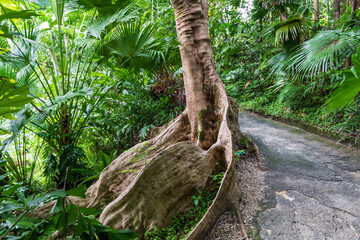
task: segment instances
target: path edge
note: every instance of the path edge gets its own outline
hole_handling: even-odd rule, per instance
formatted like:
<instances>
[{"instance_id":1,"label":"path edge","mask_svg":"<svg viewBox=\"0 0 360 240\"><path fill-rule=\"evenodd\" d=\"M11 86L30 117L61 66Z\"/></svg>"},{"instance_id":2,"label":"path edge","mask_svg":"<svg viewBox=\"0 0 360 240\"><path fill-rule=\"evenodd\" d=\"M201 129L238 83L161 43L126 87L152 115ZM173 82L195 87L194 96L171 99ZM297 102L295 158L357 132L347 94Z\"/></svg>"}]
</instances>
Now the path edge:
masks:
<instances>
[{"instance_id":1,"label":"path edge","mask_svg":"<svg viewBox=\"0 0 360 240\"><path fill-rule=\"evenodd\" d=\"M295 127L296 127L307 132L317 135L326 139L334 141L339 144L358 150L360 150L360 138L353 137L351 136L347 136L343 134L338 134L328 130L321 129L320 127L299 121L283 117L275 116L267 114L261 111L250 110L246 110L242 108L241 111L247 113L259 116L268 119L285 124Z\"/></svg>"}]
</instances>

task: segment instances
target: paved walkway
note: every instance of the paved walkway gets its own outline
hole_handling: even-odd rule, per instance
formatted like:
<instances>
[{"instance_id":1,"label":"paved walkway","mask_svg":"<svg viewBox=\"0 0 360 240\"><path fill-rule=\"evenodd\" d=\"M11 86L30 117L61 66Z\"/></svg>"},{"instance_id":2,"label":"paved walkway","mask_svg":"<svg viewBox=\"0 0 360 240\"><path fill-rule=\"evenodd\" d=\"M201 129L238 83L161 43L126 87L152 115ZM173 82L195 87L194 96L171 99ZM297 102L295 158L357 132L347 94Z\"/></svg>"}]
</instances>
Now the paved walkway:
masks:
<instances>
[{"instance_id":1,"label":"paved walkway","mask_svg":"<svg viewBox=\"0 0 360 240\"><path fill-rule=\"evenodd\" d=\"M262 209L258 217L258 223L261 230L260 234L263 239L290 240L311 240L315 239L324 240L360 240L360 155L317 136L289 126L246 113L241 113L239 119L240 127L258 146L263 157L263 163L272 170L265 175L265 198L259 201Z\"/></svg>"}]
</instances>

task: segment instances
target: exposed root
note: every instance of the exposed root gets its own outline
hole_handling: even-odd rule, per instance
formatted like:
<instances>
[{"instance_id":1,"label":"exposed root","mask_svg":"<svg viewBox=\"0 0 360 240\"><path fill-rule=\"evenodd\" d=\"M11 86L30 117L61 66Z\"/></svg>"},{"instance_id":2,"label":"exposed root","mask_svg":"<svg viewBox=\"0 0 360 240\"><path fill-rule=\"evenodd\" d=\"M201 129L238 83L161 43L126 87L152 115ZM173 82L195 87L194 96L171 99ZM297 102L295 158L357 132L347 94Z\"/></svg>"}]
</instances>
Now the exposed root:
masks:
<instances>
[{"instance_id":1,"label":"exposed root","mask_svg":"<svg viewBox=\"0 0 360 240\"><path fill-rule=\"evenodd\" d=\"M255 153L257 161L258 166L261 171L270 171L270 169L263 165L261 158L259 149L257 145L247 136L245 134L241 133L246 140L251 143L252 149ZM251 150L251 148L249 144L247 142L246 147L246 148Z\"/></svg>"},{"instance_id":2,"label":"exposed root","mask_svg":"<svg viewBox=\"0 0 360 240\"><path fill-rule=\"evenodd\" d=\"M128 189L129 187L146 166L148 164L161 153L171 146L179 142L187 141L189 133L189 125L186 114L183 114L176 119L170 126L153 139L137 145L122 154L107 167L103 171L98 181L87 190L87 199L92 199L88 206L88 207L97 208L107 205Z\"/></svg>"},{"instance_id":3,"label":"exposed root","mask_svg":"<svg viewBox=\"0 0 360 240\"><path fill-rule=\"evenodd\" d=\"M193 142L189 140L190 128L186 113L181 115L166 128L156 137L144 143L139 144L125 152L103 171L98 181L87 190L86 199L71 198L72 203L82 206L97 208L105 207L100 217L100 221L105 224L117 228L129 228L141 234L155 226L159 228L168 224L175 213L186 210L191 202L191 198L197 190L205 187L209 177L217 162L225 166L226 171L217 195L209 209L203 218L188 236L187 239L203 239L220 215L232 208L234 203L239 202L240 192L236 183L234 153L240 146L241 139L245 137L240 132L237 119L238 110L233 101L226 99L222 101L224 107L217 112L222 112L222 119L217 140L209 150L203 150ZM37 209L37 215L46 215L53 205L49 204L47 206ZM246 235L246 231L240 215L238 215L244 237ZM257 155L260 164L259 153ZM259 148L255 147L257 153Z\"/></svg>"},{"instance_id":4,"label":"exposed root","mask_svg":"<svg viewBox=\"0 0 360 240\"><path fill-rule=\"evenodd\" d=\"M247 234L247 233L244 222L242 218L242 216L240 208L238 204L236 204L234 205L238 219L240 226L242 235L244 238L244 239L248 240L249 238Z\"/></svg>"}]
</instances>

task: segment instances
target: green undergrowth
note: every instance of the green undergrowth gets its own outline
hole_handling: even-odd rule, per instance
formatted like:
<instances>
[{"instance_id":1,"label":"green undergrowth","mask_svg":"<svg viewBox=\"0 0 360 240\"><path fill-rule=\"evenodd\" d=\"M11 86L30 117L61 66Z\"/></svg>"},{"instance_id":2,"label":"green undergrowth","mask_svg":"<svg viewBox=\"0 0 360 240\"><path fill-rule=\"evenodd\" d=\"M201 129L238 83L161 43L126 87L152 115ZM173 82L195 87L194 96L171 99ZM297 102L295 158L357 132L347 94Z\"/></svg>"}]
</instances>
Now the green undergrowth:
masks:
<instances>
[{"instance_id":1,"label":"green undergrowth","mask_svg":"<svg viewBox=\"0 0 360 240\"><path fill-rule=\"evenodd\" d=\"M215 198L219 188L225 172L221 172L210 176L211 180L207 188L203 190L198 190L196 194L191 198L193 202L191 207L188 211L184 212L179 212L174 215L171 223L167 226L160 229L155 227L149 230L145 234L145 240L168 240L185 239L197 224L203 217L213 202Z\"/></svg>"},{"instance_id":2,"label":"green undergrowth","mask_svg":"<svg viewBox=\"0 0 360 240\"><path fill-rule=\"evenodd\" d=\"M347 135L351 135L357 132L358 127L359 123L359 115L353 115L351 109L349 108L345 110L329 113L319 110L319 107L307 108L292 109L288 107L284 104L276 101L274 102L265 102L260 100L262 99L258 99L245 102L239 103L240 107L245 110L252 111L269 116L278 117L292 120L312 125L317 127L321 130L325 132L331 132L335 133L342 132Z\"/></svg>"}]
</instances>

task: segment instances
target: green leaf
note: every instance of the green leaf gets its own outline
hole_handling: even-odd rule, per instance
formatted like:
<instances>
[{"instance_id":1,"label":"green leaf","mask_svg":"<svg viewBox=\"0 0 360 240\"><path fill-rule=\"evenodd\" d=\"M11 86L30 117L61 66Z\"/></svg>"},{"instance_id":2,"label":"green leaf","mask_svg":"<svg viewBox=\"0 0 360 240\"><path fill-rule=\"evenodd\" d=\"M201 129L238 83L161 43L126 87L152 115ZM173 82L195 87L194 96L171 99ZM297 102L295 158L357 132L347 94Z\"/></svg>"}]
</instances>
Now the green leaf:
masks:
<instances>
[{"instance_id":1,"label":"green leaf","mask_svg":"<svg viewBox=\"0 0 360 240\"><path fill-rule=\"evenodd\" d=\"M37 218L26 217L22 217L20 221L16 224L17 227L22 228L29 229L33 229L35 227L36 223L40 222L41 220ZM11 219L6 219L12 224L13 224L19 219L17 218L9 218Z\"/></svg>"},{"instance_id":2,"label":"green leaf","mask_svg":"<svg viewBox=\"0 0 360 240\"><path fill-rule=\"evenodd\" d=\"M25 200L26 206L31 207L35 207L40 205L44 203L45 201L49 199L49 196L47 195L42 196L33 198L31 197L33 196L27 197L29 198Z\"/></svg>"},{"instance_id":3,"label":"green leaf","mask_svg":"<svg viewBox=\"0 0 360 240\"><path fill-rule=\"evenodd\" d=\"M21 87L17 88L16 87L16 83L14 80L3 77L0 76L0 117L6 117L8 114L18 112L25 104L29 103L32 99L33 98L28 96L29 92L29 88L25 85Z\"/></svg>"},{"instance_id":4,"label":"green leaf","mask_svg":"<svg viewBox=\"0 0 360 240\"><path fill-rule=\"evenodd\" d=\"M74 224L75 224L78 218L79 214L77 211L77 209L75 205L70 204L69 207L69 211L67 213L67 217L68 219L67 224L68 226L66 227L69 227Z\"/></svg>"},{"instance_id":5,"label":"green leaf","mask_svg":"<svg viewBox=\"0 0 360 240\"><path fill-rule=\"evenodd\" d=\"M54 13L58 23L59 24L61 25L64 12L64 7L65 1L63 0L51 0L49 1L52 9Z\"/></svg>"},{"instance_id":6,"label":"green leaf","mask_svg":"<svg viewBox=\"0 0 360 240\"><path fill-rule=\"evenodd\" d=\"M358 31L349 31L345 32L342 30L337 29L333 30L322 31L311 39L303 43L296 52L290 56L287 64L289 70L296 70L296 74L292 76L295 80L298 77L313 77L322 72L325 72L334 67L340 58L340 57L345 58L345 53L351 49L355 49L360 43L360 35Z\"/></svg>"},{"instance_id":7,"label":"green leaf","mask_svg":"<svg viewBox=\"0 0 360 240\"><path fill-rule=\"evenodd\" d=\"M330 112L338 108L343 108L351 104L360 91L360 55L357 54L352 56L352 61L354 65L351 70L346 70L343 72L345 75L345 79L341 85L333 92L331 93L329 98L323 107L326 107L326 110Z\"/></svg>"},{"instance_id":8,"label":"green leaf","mask_svg":"<svg viewBox=\"0 0 360 240\"><path fill-rule=\"evenodd\" d=\"M72 196L74 196L84 198L86 197L85 193L87 189L88 188L84 185L81 186L70 190L68 190L66 191L67 195Z\"/></svg>"},{"instance_id":9,"label":"green leaf","mask_svg":"<svg viewBox=\"0 0 360 240\"><path fill-rule=\"evenodd\" d=\"M51 197L58 198L64 198L68 195L66 195L66 191L64 190L55 190L57 191L53 191L47 194Z\"/></svg>"},{"instance_id":10,"label":"green leaf","mask_svg":"<svg viewBox=\"0 0 360 240\"><path fill-rule=\"evenodd\" d=\"M1 167L5 166L8 160L1 160L0 163L0 167Z\"/></svg>"},{"instance_id":11,"label":"green leaf","mask_svg":"<svg viewBox=\"0 0 360 240\"><path fill-rule=\"evenodd\" d=\"M79 236L86 230L87 230L87 223L85 218L80 214L78 218L78 223L74 231L74 235L73 235L74 237Z\"/></svg>"},{"instance_id":12,"label":"green leaf","mask_svg":"<svg viewBox=\"0 0 360 240\"><path fill-rule=\"evenodd\" d=\"M76 209L81 213L87 215L97 215L97 214L101 212L96 209L92 208L89 208L76 206Z\"/></svg>"},{"instance_id":13,"label":"green leaf","mask_svg":"<svg viewBox=\"0 0 360 240\"><path fill-rule=\"evenodd\" d=\"M51 213L57 213L57 215L63 213L64 201L65 198L60 197L58 198L57 198L56 202L51 211Z\"/></svg>"},{"instance_id":14,"label":"green leaf","mask_svg":"<svg viewBox=\"0 0 360 240\"><path fill-rule=\"evenodd\" d=\"M15 184L17 185L14 185L10 187L3 191L2 191L1 195L5 196L9 196L14 193L17 189L21 187L21 185L19 184Z\"/></svg>"},{"instance_id":15,"label":"green leaf","mask_svg":"<svg viewBox=\"0 0 360 240\"><path fill-rule=\"evenodd\" d=\"M34 16L41 16L37 14L34 11L30 10L23 10L21 11L11 11L4 14L0 15L0 21L2 21L8 19L20 18L25 19L29 19Z\"/></svg>"},{"instance_id":16,"label":"green leaf","mask_svg":"<svg viewBox=\"0 0 360 240\"><path fill-rule=\"evenodd\" d=\"M0 182L2 180L12 174L10 173L6 173L1 175L0 176Z\"/></svg>"},{"instance_id":17,"label":"green leaf","mask_svg":"<svg viewBox=\"0 0 360 240\"><path fill-rule=\"evenodd\" d=\"M7 212L11 212L15 210L23 210L24 208L25 207L21 204L10 203L8 204L4 204L0 209L0 214L6 213Z\"/></svg>"},{"instance_id":18,"label":"green leaf","mask_svg":"<svg viewBox=\"0 0 360 240\"><path fill-rule=\"evenodd\" d=\"M89 9L97 8L100 13L103 14L110 14L115 12L123 8L129 4L132 0L116 0L118 1L110 0L77 0L77 2L80 6L81 5L85 7L85 9L91 10Z\"/></svg>"}]
</instances>

